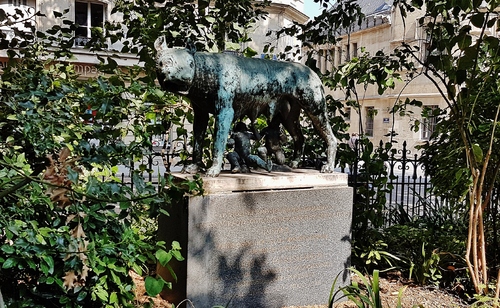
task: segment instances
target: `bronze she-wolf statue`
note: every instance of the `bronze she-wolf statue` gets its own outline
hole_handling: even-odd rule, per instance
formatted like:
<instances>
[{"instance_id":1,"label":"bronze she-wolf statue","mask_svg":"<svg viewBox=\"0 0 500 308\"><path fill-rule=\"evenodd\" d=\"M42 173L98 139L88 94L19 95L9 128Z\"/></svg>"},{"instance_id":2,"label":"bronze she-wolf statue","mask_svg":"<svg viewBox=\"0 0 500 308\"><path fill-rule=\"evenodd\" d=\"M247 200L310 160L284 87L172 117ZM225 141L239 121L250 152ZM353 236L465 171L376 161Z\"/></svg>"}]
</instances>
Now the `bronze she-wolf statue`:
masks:
<instances>
[{"instance_id":1,"label":"bronze she-wolf statue","mask_svg":"<svg viewBox=\"0 0 500 308\"><path fill-rule=\"evenodd\" d=\"M194 114L194 123L193 132L194 136L193 163L184 170L191 173L197 172L202 162L202 146L208 123L210 113L215 116L215 134L212 167L207 170L207 176L218 176L221 170L228 137L232 122L247 116L252 120L262 114L266 115L269 121L281 116L281 121L293 138L302 140L294 140L296 156L300 157L303 139L298 120L298 114L301 109L308 115L317 132L327 142L327 162L322 168L322 172L332 172L334 168L337 142L327 118L324 90L320 78L309 68L301 64L243 57L227 53L216 53L196 52L194 45L186 48L168 48L163 37L156 39L155 46L157 53L157 74L160 85L164 90L182 95L189 99L192 105Z\"/></svg>"}]
</instances>

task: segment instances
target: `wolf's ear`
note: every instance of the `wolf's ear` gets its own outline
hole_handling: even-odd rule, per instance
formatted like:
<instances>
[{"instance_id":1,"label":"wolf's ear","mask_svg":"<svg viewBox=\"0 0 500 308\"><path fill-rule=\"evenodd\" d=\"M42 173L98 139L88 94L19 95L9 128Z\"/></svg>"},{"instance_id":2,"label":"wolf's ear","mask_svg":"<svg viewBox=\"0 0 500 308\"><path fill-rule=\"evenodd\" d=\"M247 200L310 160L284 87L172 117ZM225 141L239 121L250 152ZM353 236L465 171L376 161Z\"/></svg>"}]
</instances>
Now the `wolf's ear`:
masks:
<instances>
[{"instance_id":1,"label":"wolf's ear","mask_svg":"<svg viewBox=\"0 0 500 308\"><path fill-rule=\"evenodd\" d=\"M194 43L189 39L188 39L186 43L186 49L187 49L189 53L194 54L196 51L196 47Z\"/></svg>"},{"instance_id":2,"label":"wolf's ear","mask_svg":"<svg viewBox=\"0 0 500 308\"><path fill-rule=\"evenodd\" d=\"M162 50L167 48L165 36L161 36L157 38L154 44L155 49L158 51Z\"/></svg>"}]
</instances>

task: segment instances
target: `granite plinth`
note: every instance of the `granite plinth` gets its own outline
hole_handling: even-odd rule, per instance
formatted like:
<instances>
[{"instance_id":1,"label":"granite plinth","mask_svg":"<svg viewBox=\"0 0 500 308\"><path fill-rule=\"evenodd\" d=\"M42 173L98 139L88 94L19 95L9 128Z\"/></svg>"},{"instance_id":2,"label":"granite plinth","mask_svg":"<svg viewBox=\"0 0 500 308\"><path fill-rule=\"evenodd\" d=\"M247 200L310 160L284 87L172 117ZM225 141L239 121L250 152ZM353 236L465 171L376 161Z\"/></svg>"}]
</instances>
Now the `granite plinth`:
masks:
<instances>
[{"instance_id":1,"label":"granite plinth","mask_svg":"<svg viewBox=\"0 0 500 308\"><path fill-rule=\"evenodd\" d=\"M302 170L295 172L278 173L256 172L248 174L237 174L223 173L217 178L204 178L205 196L188 197L170 210L170 216L161 218L159 226L159 239L169 242L176 240L181 243L186 261L174 264L175 270L179 280L172 291L163 292L163 296L175 304L186 298L190 299L196 307L209 307L226 304L231 300L231 307L277 307L319 305L327 304L331 286L336 277L340 274L337 285L342 287L350 282L346 269L350 264L350 235L352 216L352 188L347 186L347 175L337 173L323 174L313 170ZM168 279L168 273L160 268L159 273Z\"/></svg>"}]
</instances>

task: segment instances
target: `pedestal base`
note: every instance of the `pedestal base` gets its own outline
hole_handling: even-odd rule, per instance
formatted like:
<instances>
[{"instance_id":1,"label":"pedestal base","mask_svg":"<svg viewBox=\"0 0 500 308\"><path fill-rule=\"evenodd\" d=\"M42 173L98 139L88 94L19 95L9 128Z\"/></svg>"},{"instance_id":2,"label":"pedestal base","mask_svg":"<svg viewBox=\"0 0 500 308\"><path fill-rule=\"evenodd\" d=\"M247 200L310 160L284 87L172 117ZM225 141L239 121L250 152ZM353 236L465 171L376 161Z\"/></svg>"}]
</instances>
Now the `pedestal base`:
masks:
<instances>
[{"instance_id":1,"label":"pedestal base","mask_svg":"<svg viewBox=\"0 0 500 308\"><path fill-rule=\"evenodd\" d=\"M172 291L166 291L163 296L175 304L185 298L190 299L196 307L209 307L231 303L230 307L277 307L319 305L327 304L331 287L338 274L337 287L350 283L346 269L350 264L350 235L352 216L352 188L347 186L347 175L338 173L324 174L311 170L301 170L293 173L264 173L236 174L223 173L217 178L203 178L206 195L189 197L181 204L171 209L169 217L162 217L159 224L159 239L169 243L173 240L180 241L186 261L175 264L175 270L179 280ZM159 273L167 278L167 272L160 269Z\"/></svg>"}]
</instances>

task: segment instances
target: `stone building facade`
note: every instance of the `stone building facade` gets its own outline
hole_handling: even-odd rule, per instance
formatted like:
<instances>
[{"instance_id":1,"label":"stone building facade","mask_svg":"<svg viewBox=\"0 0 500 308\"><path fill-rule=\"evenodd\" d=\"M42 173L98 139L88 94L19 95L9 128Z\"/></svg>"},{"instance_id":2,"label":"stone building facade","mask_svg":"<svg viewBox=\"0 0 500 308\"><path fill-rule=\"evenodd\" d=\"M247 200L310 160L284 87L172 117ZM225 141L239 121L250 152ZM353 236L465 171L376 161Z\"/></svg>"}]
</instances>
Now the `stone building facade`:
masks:
<instances>
[{"instance_id":1,"label":"stone building facade","mask_svg":"<svg viewBox=\"0 0 500 308\"><path fill-rule=\"evenodd\" d=\"M57 22L53 12L62 12L68 9L67 18L75 21L80 25L87 25L79 28L76 34L77 38L74 50L76 59L72 60L78 73L84 78L96 76L97 72L95 66L98 62L94 54L77 45L83 45L90 34L90 28L97 26L106 20L119 22L122 18L120 14L111 14L114 4L114 0L0 0L0 9L13 15L17 9L21 9L27 16L36 12L41 12L46 17L38 16L34 19L37 30L43 32L49 29ZM269 31L275 31L296 21L302 23L306 22L308 18L303 12L303 0L279 0L273 2L268 8L269 17L254 25L254 31L251 35L252 39L247 45L257 51L259 55L263 53L263 46L269 43L274 46L276 54L283 50L287 44L301 44L294 37L285 37L278 40L271 40L265 35ZM116 60L119 66L130 66L138 63L138 58L131 54L121 54ZM5 52L0 51L0 69L6 65L7 59ZM116 50L121 50L121 43L117 42L109 47ZM4 27L3 32L9 32L8 28Z\"/></svg>"},{"instance_id":2,"label":"stone building facade","mask_svg":"<svg viewBox=\"0 0 500 308\"><path fill-rule=\"evenodd\" d=\"M301 42L296 37L288 36L282 36L277 39L275 35L272 34L285 27L289 27L295 22L303 24L308 21L308 16L303 13L304 7L303 0L279 0L273 2L267 9L269 16L266 20L261 21L252 28L253 32L250 34L252 41L248 43L248 47L250 47L258 52L259 56L263 56L264 52L263 49L266 44L275 48L272 54L276 55L284 51L286 46L301 46ZM271 31L271 35L266 34Z\"/></svg>"},{"instance_id":3,"label":"stone building facade","mask_svg":"<svg viewBox=\"0 0 500 308\"><path fill-rule=\"evenodd\" d=\"M398 135L393 139L400 143L407 140L409 147L417 145L428 138L433 129L432 121L422 121L420 108L414 108L412 116L393 115L389 112L398 101L408 98L421 100L426 107L442 106L444 103L436 88L422 76L407 84L399 83L396 88L379 95L375 87L368 87L365 91L361 89L361 111L359 115L354 108L344 107L348 115L346 119L350 124L349 132L359 132L361 125L365 134L375 142L388 140L387 134L394 130ZM364 24L335 45L322 46L318 54L318 65L325 72L351 58L357 56L363 46L372 55L379 50L390 52L403 41L418 45L425 50L425 38L415 19L420 16L418 11L411 13L405 26L397 11L392 8L392 0L357 0L366 16ZM120 20L120 15L110 13L113 7L112 0L0 0L0 7L6 11L11 11L17 8L33 12L40 11L48 17L36 17L36 24L39 31L47 30L56 22L52 12L68 9L68 17L82 24L92 25L106 20ZM267 44L275 47L274 54L278 54L288 45L301 45L295 37L282 37L278 39L266 35L269 31L274 32L295 22L304 23L309 19L303 12L304 6L303 0L276 0L268 7L269 17L254 25L251 42L242 47L250 47L258 52L259 56L264 55L263 47ZM77 71L83 78L95 76L99 73L95 67L97 60L94 54L76 45L74 65ZM138 58L131 54L122 54L117 61L120 66L138 65ZM410 129L416 120L421 121L420 130L416 133ZM80 29L82 40L90 34L90 27ZM7 58L0 52L0 69L6 65ZM330 92L335 98L344 99L342 91ZM113 48L120 49L119 41Z\"/></svg>"},{"instance_id":4,"label":"stone building facade","mask_svg":"<svg viewBox=\"0 0 500 308\"><path fill-rule=\"evenodd\" d=\"M54 17L54 12L63 12L68 9L66 17L71 20L75 21L80 25L87 25L79 28L75 34L77 38L73 50L75 58L70 60L75 67L76 72L84 79L97 76L99 73L96 68L98 61L95 53L81 47L87 38L90 37L90 28L98 26L105 20L116 21L120 20L120 15L110 13L113 7L113 1L107 0L87 1L89 0L0 0L0 8L9 13L14 14L18 8L23 11L24 17L30 16L37 11L46 16L35 16L34 21L37 31L44 32L53 27L59 21ZM139 64L138 58L134 55L130 54L119 54L120 57L116 59L118 65L124 67ZM5 51L0 51L0 69L7 64L7 59ZM119 42L110 46L113 49L118 50L122 47ZM99 52L99 56L108 56L107 52ZM14 33L5 27L4 33ZM20 30L24 28L17 23L15 26ZM118 54L115 52L109 52L109 57L113 54Z\"/></svg>"},{"instance_id":5,"label":"stone building facade","mask_svg":"<svg viewBox=\"0 0 500 308\"><path fill-rule=\"evenodd\" d=\"M397 135L392 139L399 143L394 147L401 149L403 141L407 141L408 148L411 149L428 139L434 128L434 120L423 120L421 115L422 109L416 107L408 108L412 113L402 116L390 112L396 103L408 99L415 99L421 101L425 107L432 108L438 106L445 107L445 103L435 86L423 76L419 76L410 82L397 82L395 89L389 89L380 95L375 87L370 86L365 90L361 85L357 88L359 95L360 113L354 108L344 105L344 110L348 114L345 118L350 124L349 133L358 133L362 132L376 144L381 140L385 142L390 140L387 135L394 131ZM380 50L387 54L391 52L404 41L409 44L419 46L421 53L419 57L425 57L426 41L425 32L418 25L417 19L422 16L422 12L416 11L409 14L404 24L398 10L393 8L391 0L357 0L366 18L361 26L353 29L349 36L342 36L342 40L335 45L323 45L318 53L318 67L325 72L361 54L362 47L372 56ZM341 91L330 92L337 99L344 100L346 95ZM420 129L416 132L412 129L416 124ZM404 72L401 77L405 79Z\"/></svg>"},{"instance_id":6,"label":"stone building facade","mask_svg":"<svg viewBox=\"0 0 500 308\"><path fill-rule=\"evenodd\" d=\"M0 0L0 8L8 14L15 14L17 10L22 10L25 16L31 16L36 12L40 12L46 16L35 16L34 21L37 31L45 32L58 22L53 13L67 11L67 18L74 21L80 25L88 25L79 28L75 34L77 38L73 51L75 59L70 59L81 79L96 77L100 74L97 68L98 60L95 53L83 48L87 39L91 35L90 28L98 26L104 21L120 22L123 17L119 14L111 14L114 4L114 0ZM287 45L300 45L300 41L293 37L283 37L279 39L274 39L266 35L269 31L273 32L290 25L294 22L304 23L309 19L303 12L304 5L303 0L277 0L267 7L268 17L253 25L252 33L248 33L252 41L243 45L242 49L250 47L258 53L257 57L263 57L265 44L274 47L274 56L283 51ZM103 57L119 54L119 58L113 57L120 67L140 65L137 55L119 53L110 51L108 56L107 52L99 51L99 55ZM169 132L158 136L153 136L152 141L154 145L162 145L166 142L173 144L176 137L176 129L172 126ZM3 67L7 66L8 59L5 50L0 50L0 76ZM121 50L123 44L118 41L109 47L114 50ZM13 37L14 32L7 27L2 27L2 32ZM30 31L28 28L24 29L17 24L18 30Z\"/></svg>"}]
</instances>

